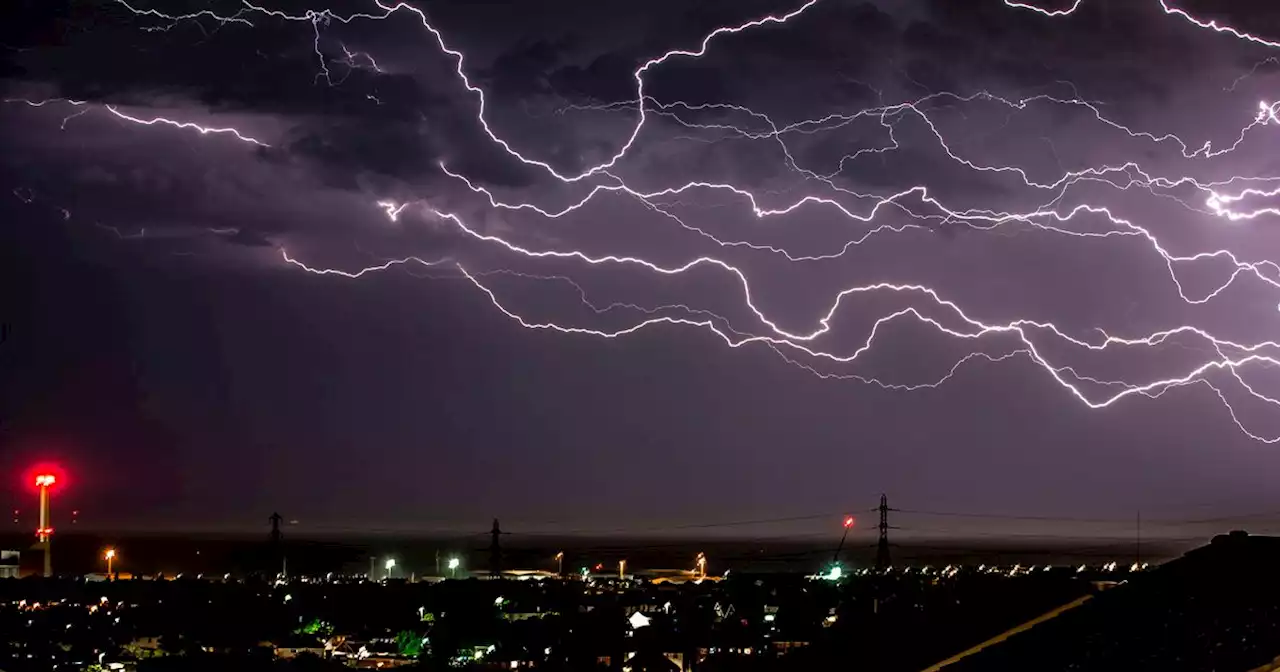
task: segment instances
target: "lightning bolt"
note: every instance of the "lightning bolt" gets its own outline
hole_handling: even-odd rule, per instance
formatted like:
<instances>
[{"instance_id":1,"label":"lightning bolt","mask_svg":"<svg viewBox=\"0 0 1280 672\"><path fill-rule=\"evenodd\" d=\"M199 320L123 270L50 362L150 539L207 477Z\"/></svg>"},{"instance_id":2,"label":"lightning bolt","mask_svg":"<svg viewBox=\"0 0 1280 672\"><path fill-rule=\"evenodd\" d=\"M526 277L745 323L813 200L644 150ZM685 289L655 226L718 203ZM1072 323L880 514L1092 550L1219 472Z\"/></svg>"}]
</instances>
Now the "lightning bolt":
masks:
<instances>
[{"instance_id":1,"label":"lightning bolt","mask_svg":"<svg viewBox=\"0 0 1280 672\"><path fill-rule=\"evenodd\" d=\"M270 146L252 137L243 134L237 129L230 127L219 128L202 126L192 122L183 122L161 117L155 117L148 119L133 116L122 112L113 105L104 105L105 109L117 118L137 124L147 126L162 124L177 128L194 130L203 135L214 134L229 134L241 141L264 147Z\"/></svg>"},{"instance_id":2,"label":"lightning bolt","mask_svg":"<svg viewBox=\"0 0 1280 672\"><path fill-rule=\"evenodd\" d=\"M1175 148L1180 160L1203 163L1224 157L1247 145L1251 136L1279 123L1280 103L1259 102L1230 144L1190 143L1176 135L1136 129L1107 117L1096 103L1075 97L1040 95L1017 99L983 91L972 93L935 92L911 101L884 104L861 110L783 124L743 106L658 101L646 93L646 74L674 60L702 58L716 41L745 31L783 26L809 12L820 0L810 0L790 11L714 28L689 48L671 50L645 61L632 72L636 96L629 102L571 108L634 114L635 119L606 160L574 173L524 153L491 126L485 92L468 76L465 54L451 47L424 11L406 3L371 2L379 11L344 15L325 10L291 13L244 2L236 13L224 16L209 10L173 15L115 0L137 17L160 21L159 30L188 21L255 27L250 17L309 23L320 70L315 77L335 86L321 43L321 30L332 22L384 20L401 13L412 14L454 65L459 85L476 100L475 124L509 157L570 188L584 182L589 191L561 207L507 201L442 163L439 168L494 210L525 211L556 220L608 195L625 196L722 249L741 247L800 263L837 259L873 237L954 224L984 231L1016 225L1053 235L1092 240L1133 239L1162 258L1179 298L1191 306L1210 302L1240 278L1250 278L1265 287L1280 289L1280 265L1266 258L1247 259L1225 248L1177 255L1153 231L1108 207L1089 203L1063 205L1076 186L1097 185L1123 192L1136 188L1224 222L1240 223L1280 215L1280 207L1242 207L1280 195L1280 177L1235 175L1218 180L1156 173L1133 160L1065 170L1049 179L1033 177L1028 167L984 162L955 147L942 129L938 111L945 106L988 104L1004 107L1011 116L1042 105L1083 110L1096 123L1130 141ZM978 319L937 289L922 284L879 282L840 289L811 329L790 331L760 308L746 271L714 255L700 255L682 264L666 265L625 254L591 254L581 249L534 248L470 226L462 216L415 202L380 200L372 205L395 223L409 210L450 226L471 241L521 259L631 268L665 278L707 268L735 280L754 325L748 328L710 311L677 303L648 308L630 302L594 303L580 284L564 276L538 276L510 271L474 271L455 261L404 257L353 270L312 267L280 249L281 260L306 272L352 279L398 267L422 266L449 270L475 287L499 311L525 328L612 339L665 325L707 330L730 348L764 347L790 364L823 378L854 380L904 392L943 385L971 362L999 363L1015 359L1029 360L1070 396L1091 409L1107 408L1131 397L1159 398L1175 388L1206 386L1224 406L1232 423L1245 435L1262 443L1280 443L1280 434L1255 431L1242 419L1223 384L1234 383L1251 401L1280 408L1280 400L1252 385L1243 373L1280 366L1280 345L1273 341L1242 343L1185 323L1143 335L1113 335L1098 328L1098 339L1079 338L1054 323L1021 318L1002 322ZM816 190L778 206L763 206L767 193L724 182L697 181L649 190L633 188L617 175L646 127L657 118L696 133L714 132L743 140L776 142L786 168ZM901 148L896 129L910 118L924 125L949 161L969 171L1007 178L1043 197L1039 206L1014 212L948 206L924 183L889 193L861 193L835 183L839 174L864 157L889 154ZM879 224L824 254L796 254L782 247L720 238L676 215L677 199L705 192L722 193L745 204L756 218L776 217L805 208L821 209L854 225L868 225L888 211L910 218L904 225ZM972 349L933 381L919 383L890 382L855 370L890 324L911 321ZM558 278L576 288L579 303L595 316L629 311L638 317L626 326L604 329L529 318L506 304L484 278L500 272L530 281ZM1175 345L1183 340L1195 341L1200 358L1142 382L1097 376L1057 362L1052 353L1064 348L1083 354L1124 353ZM790 141L842 129L862 119L876 120L884 133L884 143L843 156L828 172L800 165ZM858 346L841 354L824 344L843 305L855 296L893 295L909 305L876 319ZM1195 27L1268 48L1280 47L1280 43L1213 20L1203 19L1161 0L1160 11ZM1194 296L1185 289L1177 269L1216 260L1233 268L1227 280ZM229 134L244 142L267 146L235 128L210 128L172 119L135 117L106 104L102 108L123 120L146 126L161 124L208 134ZM1084 0L1059 9L1006 0L1005 6L1059 20L1078 11ZM339 44L347 70L385 71L372 57ZM1101 216L1112 228L1087 232L1071 225L1082 215ZM708 113L749 117L754 125L689 120ZM1179 188L1195 191L1198 202L1173 194ZM37 107L51 101L23 101Z\"/></svg>"},{"instance_id":3,"label":"lightning bolt","mask_svg":"<svg viewBox=\"0 0 1280 672\"><path fill-rule=\"evenodd\" d=\"M117 106L107 104L99 106L115 118L143 126L165 125L180 129L196 131L202 135L216 134L228 134L243 142L254 144L264 148L270 145L244 134L234 127L208 127L192 122L176 120L163 117L142 118L122 112ZM2 102L21 104L37 108L56 103L63 103L80 109L62 119L60 127L63 131L70 120L84 115L94 108L88 102L61 98L34 100L23 98L7 98Z\"/></svg>"},{"instance_id":4,"label":"lightning bolt","mask_svg":"<svg viewBox=\"0 0 1280 672\"><path fill-rule=\"evenodd\" d=\"M1215 20L1207 20L1198 18L1180 8L1171 6L1167 0L1158 0L1159 6L1165 14L1178 17L1197 27L1229 35L1241 40L1268 47L1275 48L1280 47L1280 42L1253 35L1228 25L1221 24ZM1084 4L1084 0L1073 0L1072 4L1065 8L1056 10L1047 10L1036 5L1012 0L1004 0L1006 6L1014 8L1031 10L1049 17L1062 17L1072 15Z\"/></svg>"}]
</instances>

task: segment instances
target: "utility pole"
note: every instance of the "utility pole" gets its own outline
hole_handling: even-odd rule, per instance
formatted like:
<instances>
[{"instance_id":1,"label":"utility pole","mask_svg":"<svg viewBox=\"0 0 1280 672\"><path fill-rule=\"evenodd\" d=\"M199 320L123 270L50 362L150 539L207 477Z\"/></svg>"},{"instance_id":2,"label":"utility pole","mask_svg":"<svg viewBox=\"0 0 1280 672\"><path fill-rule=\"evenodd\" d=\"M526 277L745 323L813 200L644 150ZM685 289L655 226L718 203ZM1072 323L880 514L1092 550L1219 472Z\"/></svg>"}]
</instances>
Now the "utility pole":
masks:
<instances>
[{"instance_id":1,"label":"utility pole","mask_svg":"<svg viewBox=\"0 0 1280 672\"><path fill-rule=\"evenodd\" d=\"M1135 563L1140 569L1141 565L1141 513L1139 508L1136 517L1136 561Z\"/></svg>"},{"instance_id":2,"label":"utility pole","mask_svg":"<svg viewBox=\"0 0 1280 672\"><path fill-rule=\"evenodd\" d=\"M274 560L280 562L282 576L287 572L283 551L283 534L280 529L280 525L283 519L278 512L274 512L269 518L272 527L270 538L271 552Z\"/></svg>"},{"instance_id":3,"label":"utility pole","mask_svg":"<svg viewBox=\"0 0 1280 672\"><path fill-rule=\"evenodd\" d=\"M876 562L876 569L881 570L889 568L891 564L888 536L888 531L890 527L888 523L888 516L889 508L887 502L887 496L882 494L878 508L879 514L879 523L878 527L879 533Z\"/></svg>"},{"instance_id":4,"label":"utility pole","mask_svg":"<svg viewBox=\"0 0 1280 672\"><path fill-rule=\"evenodd\" d=\"M490 558L490 577L497 578L501 576L501 557L500 536L502 533L499 526L499 520L494 518L491 533Z\"/></svg>"}]
</instances>

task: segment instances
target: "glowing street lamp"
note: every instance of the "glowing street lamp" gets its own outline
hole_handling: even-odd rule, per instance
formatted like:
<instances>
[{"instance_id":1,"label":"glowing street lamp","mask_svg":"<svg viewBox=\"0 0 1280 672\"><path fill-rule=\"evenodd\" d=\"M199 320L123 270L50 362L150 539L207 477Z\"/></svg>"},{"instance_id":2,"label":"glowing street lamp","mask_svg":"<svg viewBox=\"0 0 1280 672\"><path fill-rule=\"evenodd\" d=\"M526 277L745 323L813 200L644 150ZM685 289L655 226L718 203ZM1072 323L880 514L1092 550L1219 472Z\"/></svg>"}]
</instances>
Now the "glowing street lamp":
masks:
<instances>
[{"instance_id":1,"label":"glowing street lamp","mask_svg":"<svg viewBox=\"0 0 1280 672\"><path fill-rule=\"evenodd\" d=\"M393 571L396 565L396 560L393 558L389 558L385 561L384 565L386 572L386 578L390 579Z\"/></svg>"},{"instance_id":2,"label":"glowing street lamp","mask_svg":"<svg viewBox=\"0 0 1280 672\"><path fill-rule=\"evenodd\" d=\"M460 566L460 561L458 558L454 557L449 559L448 563L448 567L450 571L450 578L455 578L456 574L456 569Z\"/></svg>"},{"instance_id":3,"label":"glowing street lamp","mask_svg":"<svg viewBox=\"0 0 1280 672\"><path fill-rule=\"evenodd\" d=\"M557 576L563 575L563 561L564 555L563 551L556 553L555 558L557 562Z\"/></svg>"},{"instance_id":4,"label":"glowing street lamp","mask_svg":"<svg viewBox=\"0 0 1280 672\"><path fill-rule=\"evenodd\" d=\"M699 552L695 560L696 572L700 579L706 579L706 569L707 561L705 553Z\"/></svg>"},{"instance_id":5,"label":"glowing street lamp","mask_svg":"<svg viewBox=\"0 0 1280 672\"><path fill-rule=\"evenodd\" d=\"M108 578L113 577L113 561L117 554L115 550L110 548L105 551L104 557L107 563L107 572Z\"/></svg>"}]
</instances>

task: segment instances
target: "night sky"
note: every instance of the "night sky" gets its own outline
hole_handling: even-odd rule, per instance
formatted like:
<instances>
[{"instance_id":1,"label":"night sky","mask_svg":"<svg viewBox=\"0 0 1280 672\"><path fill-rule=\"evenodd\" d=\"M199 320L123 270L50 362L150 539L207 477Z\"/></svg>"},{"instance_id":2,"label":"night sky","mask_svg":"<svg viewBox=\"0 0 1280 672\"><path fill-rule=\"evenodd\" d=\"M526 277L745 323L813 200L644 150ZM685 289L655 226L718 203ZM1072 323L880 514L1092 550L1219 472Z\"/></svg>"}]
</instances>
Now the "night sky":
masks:
<instances>
[{"instance_id":1,"label":"night sky","mask_svg":"<svg viewBox=\"0 0 1280 672\"><path fill-rule=\"evenodd\" d=\"M1257 532L1279 526L1280 352L1280 231L1280 11L1270 3L1089 0L1020 6L998 0L762 0L321 2L18 0L21 18L0 21L0 323L0 499L28 509L27 466L50 458L68 470L60 505L96 529L257 530L274 509L310 533L357 530L484 531L496 515L510 531L653 533L690 525L800 517L798 521L701 528L756 536L837 530L841 514L873 508L883 491L901 509L998 517L900 515L904 535L1102 535L1133 522L1231 518ZM1150 535L1193 536L1218 527L1152 522Z\"/></svg>"}]
</instances>

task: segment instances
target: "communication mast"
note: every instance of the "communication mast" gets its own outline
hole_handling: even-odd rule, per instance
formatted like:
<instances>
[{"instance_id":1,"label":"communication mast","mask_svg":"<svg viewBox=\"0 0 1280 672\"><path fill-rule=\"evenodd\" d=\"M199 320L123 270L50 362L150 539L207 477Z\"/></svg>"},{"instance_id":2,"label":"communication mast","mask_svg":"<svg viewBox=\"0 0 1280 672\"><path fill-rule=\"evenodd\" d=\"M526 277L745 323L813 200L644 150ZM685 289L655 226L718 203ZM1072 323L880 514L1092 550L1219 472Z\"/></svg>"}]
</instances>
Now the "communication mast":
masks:
<instances>
[{"instance_id":1,"label":"communication mast","mask_svg":"<svg viewBox=\"0 0 1280 672\"><path fill-rule=\"evenodd\" d=\"M48 472L36 476L35 483L39 490L39 526L36 532L37 538L36 547L43 551L43 577L52 577L51 550L51 538L53 531L51 524L49 490L56 482L56 477Z\"/></svg>"},{"instance_id":2,"label":"communication mast","mask_svg":"<svg viewBox=\"0 0 1280 672\"><path fill-rule=\"evenodd\" d=\"M282 516L278 512L274 512L269 518L272 528L270 535L270 547L273 560L278 560L281 564L281 574L286 578L287 573L283 549L283 534L280 529L280 525L283 520Z\"/></svg>"},{"instance_id":3,"label":"communication mast","mask_svg":"<svg viewBox=\"0 0 1280 672\"><path fill-rule=\"evenodd\" d=\"M501 576L501 556L500 537L502 533L499 526L499 521L495 517L491 531L490 560L490 577L497 578Z\"/></svg>"}]
</instances>

